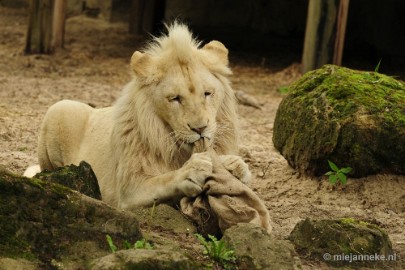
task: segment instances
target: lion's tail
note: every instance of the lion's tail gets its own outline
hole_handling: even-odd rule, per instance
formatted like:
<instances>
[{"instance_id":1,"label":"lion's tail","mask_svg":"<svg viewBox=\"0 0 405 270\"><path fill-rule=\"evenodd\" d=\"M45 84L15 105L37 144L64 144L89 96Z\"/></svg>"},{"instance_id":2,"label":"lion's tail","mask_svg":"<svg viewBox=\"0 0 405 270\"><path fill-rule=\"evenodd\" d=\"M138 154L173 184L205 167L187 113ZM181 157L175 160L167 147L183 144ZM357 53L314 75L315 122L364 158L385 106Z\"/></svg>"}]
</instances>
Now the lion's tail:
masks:
<instances>
[{"instance_id":1,"label":"lion's tail","mask_svg":"<svg viewBox=\"0 0 405 270\"><path fill-rule=\"evenodd\" d=\"M24 176L30 178L31 178L37 174L37 173L41 172L40 165L31 165L33 166L29 166L25 171L23 175Z\"/></svg>"}]
</instances>

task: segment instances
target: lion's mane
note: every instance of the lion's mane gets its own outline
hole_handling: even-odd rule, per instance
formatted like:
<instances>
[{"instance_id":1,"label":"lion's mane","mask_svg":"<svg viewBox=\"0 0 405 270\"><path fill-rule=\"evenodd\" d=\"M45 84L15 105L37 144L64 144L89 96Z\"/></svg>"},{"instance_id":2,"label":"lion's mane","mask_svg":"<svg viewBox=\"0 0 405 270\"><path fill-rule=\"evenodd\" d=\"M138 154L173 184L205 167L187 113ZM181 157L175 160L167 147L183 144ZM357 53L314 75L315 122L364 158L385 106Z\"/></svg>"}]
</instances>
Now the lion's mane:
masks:
<instances>
[{"instance_id":1,"label":"lion's mane","mask_svg":"<svg viewBox=\"0 0 405 270\"><path fill-rule=\"evenodd\" d=\"M112 151L115 167L115 181L119 182L114 186L119 186L120 190L109 190L109 192L124 192L128 184L135 185L130 182L142 175L144 181L149 177L164 173L169 169L178 169L190 157L191 152L177 147L173 147L176 143L174 138L170 135L171 131L158 115L151 101L154 86L158 84L163 71L175 63L181 63L190 67L197 65L205 65L210 71L221 83L225 92L223 101L218 110L216 119L217 123L217 130L214 140L214 149L219 153L233 154L237 152L238 129L237 121L236 104L234 93L227 78L232 73L222 58L227 58L227 53L219 52L215 54L209 54L199 48L201 44L194 39L186 26L175 23L168 27L168 34L154 39L142 53L153 56L159 59L159 68L151 68L146 76L142 76L148 65L147 60L139 59L144 62L134 66L132 58L132 67L135 72L134 78L125 88L122 95L113 106L114 112L114 125L111 138ZM218 50L213 47L207 49ZM120 203L116 201L112 204Z\"/></svg>"}]
</instances>

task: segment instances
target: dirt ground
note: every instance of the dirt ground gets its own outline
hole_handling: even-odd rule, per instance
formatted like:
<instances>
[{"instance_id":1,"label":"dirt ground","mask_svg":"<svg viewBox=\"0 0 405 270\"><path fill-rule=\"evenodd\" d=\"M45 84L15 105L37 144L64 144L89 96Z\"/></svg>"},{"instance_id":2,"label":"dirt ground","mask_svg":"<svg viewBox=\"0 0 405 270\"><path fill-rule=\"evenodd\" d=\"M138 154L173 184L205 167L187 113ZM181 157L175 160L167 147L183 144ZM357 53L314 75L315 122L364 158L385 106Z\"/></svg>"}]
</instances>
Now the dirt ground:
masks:
<instances>
[{"instance_id":1,"label":"dirt ground","mask_svg":"<svg viewBox=\"0 0 405 270\"><path fill-rule=\"evenodd\" d=\"M24 55L23 51L25 39L27 17L25 11L0 7L0 164L12 171L22 173L27 166L37 163L36 152L38 130L42 119L48 107L61 99L73 99L92 104L97 107L110 106L118 96L123 86L130 80L129 61L132 52L142 44L141 39L127 35L127 25L118 23L109 23L81 16L68 19L65 40L65 48L53 55ZM265 202L272 218L275 237L286 238L297 222L307 217L314 218L332 218L353 217L377 224L388 232L397 256L398 263L394 269L405 269L405 263L400 259L405 257L405 176L389 175L378 175L357 179L349 179L348 184L342 187L332 187L325 177L311 178L300 176L292 169L274 147L272 141L273 126L276 110L283 96L276 90L300 78L297 63L277 71L269 67L253 67L240 60L231 58L231 64L234 74L231 80L235 89L244 91L256 97L263 105L261 110L240 105L239 110L241 117L243 155L249 164L254 177L250 185ZM304 269L331 269L322 262L303 258Z\"/></svg>"}]
</instances>

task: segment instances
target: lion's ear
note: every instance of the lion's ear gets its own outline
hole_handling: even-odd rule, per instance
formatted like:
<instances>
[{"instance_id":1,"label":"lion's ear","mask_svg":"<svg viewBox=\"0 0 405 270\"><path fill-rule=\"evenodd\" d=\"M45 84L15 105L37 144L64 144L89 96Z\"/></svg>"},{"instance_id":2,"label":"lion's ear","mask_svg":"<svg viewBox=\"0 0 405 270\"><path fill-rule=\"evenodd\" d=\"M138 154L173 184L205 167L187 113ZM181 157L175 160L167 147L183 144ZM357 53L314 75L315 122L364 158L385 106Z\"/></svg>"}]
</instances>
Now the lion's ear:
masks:
<instances>
[{"instance_id":1,"label":"lion's ear","mask_svg":"<svg viewBox=\"0 0 405 270\"><path fill-rule=\"evenodd\" d=\"M221 42L214 40L204 45L203 49L215 54L218 58L224 65L228 65L228 50Z\"/></svg>"},{"instance_id":2,"label":"lion's ear","mask_svg":"<svg viewBox=\"0 0 405 270\"><path fill-rule=\"evenodd\" d=\"M144 53L138 52L140 51L135 51L131 58L131 67L133 71L136 75L140 77L144 77L150 75L148 71L151 69L152 61L151 56L148 55Z\"/></svg>"}]
</instances>

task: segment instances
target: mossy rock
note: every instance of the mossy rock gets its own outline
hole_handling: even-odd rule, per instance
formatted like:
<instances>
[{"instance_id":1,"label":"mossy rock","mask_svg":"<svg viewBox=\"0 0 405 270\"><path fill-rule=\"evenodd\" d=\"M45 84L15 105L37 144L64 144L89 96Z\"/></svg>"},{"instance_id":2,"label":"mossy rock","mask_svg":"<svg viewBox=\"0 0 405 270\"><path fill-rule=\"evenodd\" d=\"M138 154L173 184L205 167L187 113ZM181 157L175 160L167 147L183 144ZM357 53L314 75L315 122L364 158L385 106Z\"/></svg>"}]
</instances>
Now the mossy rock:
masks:
<instances>
[{"instance_id":1,"label":"mossy rock","mask_svg":"<svg viewBox=\"0 0 405 270\"><path fill-rule=\"evenodd\" d=\"M351 176L358 177L379 173L405 174L405 83L388 76L374 72L364 72L331 65L326 65L321 68L307 73L290 87L289 95L282 100L275 117L273 140L275 146L287 160L291 166L301 173L320 175L330 170L327 161L331 160L340 167L352 167Z\"/></svg>"},{"instance_id":2,"label":"mossy rock","mask_svg":"<svg viewBox=\"0 0 405 270\"><path fill-rule=\"evenodd\" d=\"M141 223L145 227L161 227L167 230L173 231L175 233L188 233L192 234L197 233L197 229L195 225L183 215L181 211L171 206L165 204L161 204L150 208L141 208L133 211L133 213Z\"/></svg>"},{"instance_id":3,"label":"mossy rock","mask_svg":"<svg viewBox=\"0 0 405 270\"><path fill-rule=\"evenodd\" d=\"M145 270L179 270L200 269L204 269L198 265L190 258L178 251L170 250L156 250L134 249L122 250L104 257L96 260L91 264L90 269L95 270L114 270L118 269Z\"/></svg>"},{"instance_id":4,"label":"mossy rock","mask_svg":"<svg viewBox=\"0 0 405 270\"><path fill-rule=\"evenodd\" d=\"M226 230L222 239L228 246L234 250L237 258L238 269L251 269L274 270L284 269L285 270L297 270L302 269L301 262L290 241L276 239L259 226L247 223L240 223Z\"/></svg>"},{"instance_id":5,"label":"mossy rock","mask_svg":"<svg viewBox=\"0 0 405 270\"><path fill-rule=\"evenodd\" d=\"M386 232L377 226L366 222L359 221L349 218L334 220L312 220L307 218L296 225L289 237L299 252L312 257L317 258L327 263L338 266L342 266L350 264L361 265L376 265L380 262L373 258L377 255L386 258L390 256L395 256L393 251L391 242ZM381 261L381 263L388 264L388 261ZM372 259L368 256L374 256ZM391 260L394 261L395 257Z\"/></svg>"},{"instance_id":6,"label":"mossy rock","mask_svg":"<svg viewBox=\"0 0 405 270\"><path fill-rule=\"evenodd\" d=\"M0 259L0 270L35 270L39 269L39 266L34 262L23 259L22 259L1 258Z\"/></svg>"},{"instance_id":7,"label":"mossy rock","mask_svg":"<svg viewBox=\"0 0 405 270\"><path fill-rule=\"evenodd\" d=\"M37 174L33 177L44 181L61 184L88 196L96 199L101 200L101 194L97 179L90 165L87 162L83 161L78 165L80 166L72 165L57 168L51 171L45 170Z\"/></svg>"},{"instance_id":8,"label":"mossy rock","mask_svg":"<svg viewBox=\"0 0 405 270\"><path fill-rule=\"evenodd\" d=\"M143 238L139 230L138 222L133 214L115 209L102 202L83 195L64 186L36 179L30 179L15 175L4 171L0 172L0 257L11 258L21 258L38 263L41 269L56 269L55 265L70 265L72 269L83 267L93 259L110 253L106 240L106 234L111 235L119 248L123 248L122 243L126 240L133 242ZM84 245L88 247L93 246L92 250L76 248Z\"/></svg>"}]
</instances>

